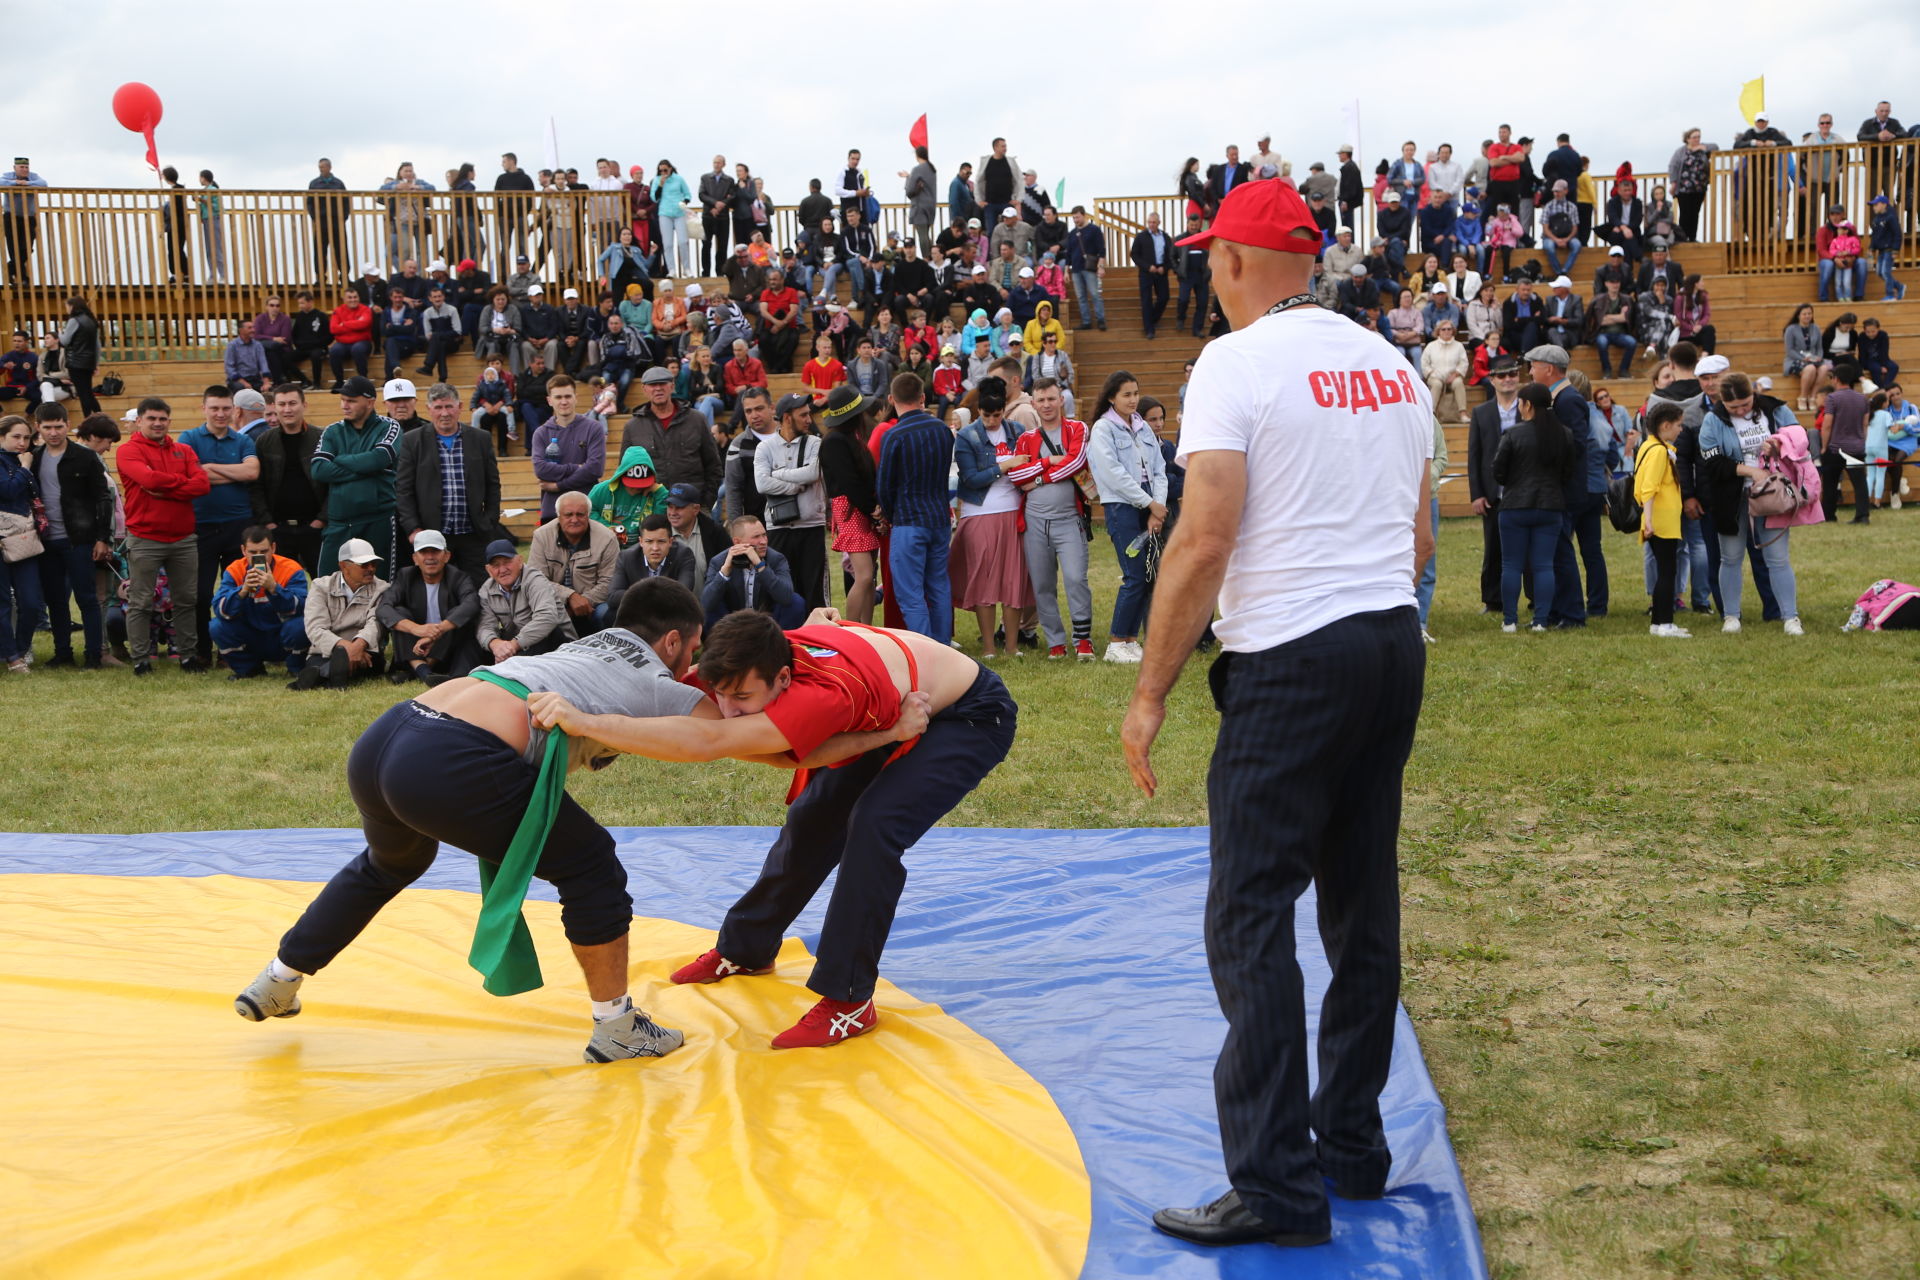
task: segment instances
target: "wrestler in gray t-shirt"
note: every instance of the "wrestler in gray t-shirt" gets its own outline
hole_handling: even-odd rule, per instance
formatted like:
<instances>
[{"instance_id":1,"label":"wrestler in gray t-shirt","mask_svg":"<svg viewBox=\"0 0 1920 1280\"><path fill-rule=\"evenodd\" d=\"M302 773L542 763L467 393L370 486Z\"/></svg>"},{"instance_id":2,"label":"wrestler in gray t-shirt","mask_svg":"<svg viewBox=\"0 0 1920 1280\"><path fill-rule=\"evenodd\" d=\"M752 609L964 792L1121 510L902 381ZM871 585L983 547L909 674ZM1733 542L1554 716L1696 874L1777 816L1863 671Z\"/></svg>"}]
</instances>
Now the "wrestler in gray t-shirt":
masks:
<instances>
[{"instance_id":1,"label":"wrestler in gray t-shirt","mask_svg":"<svg viewBox=\"0 0 1920 1280\"><path fill-rule=\"evenodd\" d=\"M543 655L513 657L493 665L492 672L519 682L533 692L557 692L586 714L611 714L638 718L689 715L704 695L696 688L679 682L646 642L630 631L612 627ZM571 742L569 769L604 767L620 754L587 739L575 738ZM524 758L537 766L545 756L546 731L531 725Z\"/></svg>"}]
</instances>

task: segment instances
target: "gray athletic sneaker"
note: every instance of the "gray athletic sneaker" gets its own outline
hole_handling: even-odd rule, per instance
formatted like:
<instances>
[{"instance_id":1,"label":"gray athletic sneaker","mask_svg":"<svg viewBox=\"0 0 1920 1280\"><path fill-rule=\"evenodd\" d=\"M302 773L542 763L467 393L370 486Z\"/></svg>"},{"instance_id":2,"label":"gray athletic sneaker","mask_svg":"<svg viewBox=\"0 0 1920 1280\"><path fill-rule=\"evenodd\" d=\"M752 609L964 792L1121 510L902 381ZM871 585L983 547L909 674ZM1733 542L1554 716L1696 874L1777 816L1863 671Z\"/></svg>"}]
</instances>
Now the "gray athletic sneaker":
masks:
<instances>
[{"instance_id":1,"label":"gray athletic sneaker","mask_svg":"<svg viewBox=\"0 0 1920 1280\"><path fill-rule=\"evenodd\" d=\"M283 981L275 976L270 963L234 1001L235 1010L244 1018L258 1022L270 1017L292 1017L302 1012L298 990L306 975L300 975L290 981Z\"/></svg>"},{"instance_id":2,"label":"gray athletic sneaker","mask_svg":"<svg viewBox=\"0 0 1920 1280\"><path fill-rule=\"evenodd\" d=\"M658 1026L636 1006L622 1016L597 1023L583 1057L588 1063L604 1063L620 1059L644 1057L662 1057L680 1047L685 1042L683 1032Z\"/></svg>"}]
</instances>

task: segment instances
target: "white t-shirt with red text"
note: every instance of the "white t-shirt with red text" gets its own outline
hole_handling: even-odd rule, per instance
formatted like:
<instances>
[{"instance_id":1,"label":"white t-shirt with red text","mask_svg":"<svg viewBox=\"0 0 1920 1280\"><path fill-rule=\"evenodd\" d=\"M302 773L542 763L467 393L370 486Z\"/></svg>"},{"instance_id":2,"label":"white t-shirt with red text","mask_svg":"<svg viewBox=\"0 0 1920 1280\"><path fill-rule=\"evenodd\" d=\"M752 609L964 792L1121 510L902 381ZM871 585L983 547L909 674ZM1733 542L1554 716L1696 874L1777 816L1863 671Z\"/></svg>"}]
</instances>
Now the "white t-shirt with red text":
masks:
<instances>
[{"instance_id":1,"label":"white t-shirt with red text","mask_svg":"<svg viewBox=\"0 0 1920 1280\"><path fill-rule=\"evenodd\" d=\"M1215 633L1227 651L1256 652L1295 640L1349 615L1414 605L1414 531L1423 473L1433 455L1432 396L1412 367L1384 338L1327 309L1301 305L1212 341L1198 358L1186 395L1177 461L1187 466L1194 455L1216 449L1246 454L1248 493L1221 592Z\"/></svg>"}]
</instances>

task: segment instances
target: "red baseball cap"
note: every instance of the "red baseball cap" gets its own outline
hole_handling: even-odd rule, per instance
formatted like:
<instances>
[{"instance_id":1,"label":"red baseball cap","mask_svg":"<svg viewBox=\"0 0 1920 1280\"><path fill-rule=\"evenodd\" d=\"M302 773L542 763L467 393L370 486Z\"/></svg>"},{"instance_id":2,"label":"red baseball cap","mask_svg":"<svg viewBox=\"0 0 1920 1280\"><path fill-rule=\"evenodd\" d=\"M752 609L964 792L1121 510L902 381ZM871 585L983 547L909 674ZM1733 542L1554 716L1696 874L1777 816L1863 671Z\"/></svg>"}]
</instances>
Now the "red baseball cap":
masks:
<instances>
[{"instance_id":1,"label":"red baseball cap","mask_svg":"<svg viewBox=\"0 0 1920 1280\"><path fill-rule=\"evenodd\" d=\"M1278 180L1249 181L1231 191L1221 204L1209 229L1177 240L1179 246L1205 246L1217 239L1264 249L1317 255L1322 247L1321 231L1302 197L1290 183Z\"/></svg>"}]
</instances>

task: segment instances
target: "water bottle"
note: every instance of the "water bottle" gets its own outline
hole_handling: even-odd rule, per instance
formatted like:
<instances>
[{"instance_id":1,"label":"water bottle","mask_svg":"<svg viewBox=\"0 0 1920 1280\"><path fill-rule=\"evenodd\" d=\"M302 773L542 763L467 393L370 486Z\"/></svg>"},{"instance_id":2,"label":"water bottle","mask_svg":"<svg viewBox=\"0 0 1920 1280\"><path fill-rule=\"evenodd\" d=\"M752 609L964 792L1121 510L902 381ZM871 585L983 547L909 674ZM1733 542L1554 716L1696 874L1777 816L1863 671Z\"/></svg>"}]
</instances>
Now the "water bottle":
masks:
<instances>
[{"instance_id":1,"label":"water bottle","mask_svg":"<svg viewBox=\"0 0 1920 1280\"><path fill-rule=\"evenodd\" d=\"M1153 534L1144 531L1131 540L1126 549L1126 554L1130 557L1136 557L1140 555Z\"/></svg>"},{"instance_id":2,"label":"water bottle","mask_svg":"<svg viewBox=\"0 0 1920 1280\"><path fill-rule=\"evenodd\" d=\"M545 448L546 457L553 462L561 459L561 447L556 434L550 436Z\"/></svg>"}]
</instances>

